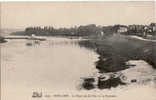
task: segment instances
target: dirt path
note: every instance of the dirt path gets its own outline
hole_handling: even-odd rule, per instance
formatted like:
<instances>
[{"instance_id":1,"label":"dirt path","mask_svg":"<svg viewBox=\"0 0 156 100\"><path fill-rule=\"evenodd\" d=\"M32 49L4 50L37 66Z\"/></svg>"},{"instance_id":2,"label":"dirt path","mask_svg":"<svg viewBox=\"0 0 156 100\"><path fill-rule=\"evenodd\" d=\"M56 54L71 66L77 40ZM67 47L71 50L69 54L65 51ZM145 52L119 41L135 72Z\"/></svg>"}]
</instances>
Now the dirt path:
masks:
<instances>
[{"instance_id":1,"label":"dirt path","mask_svg":"<svg viewBox=\"0 0 156 100\"><path fill-rule=\"evenodd\" d=\"M156 42L156 40L152 40L141 38L143 37L135 36L131 36L129 37L141 40L146 41Z\"/></svg>"}]
</instances>

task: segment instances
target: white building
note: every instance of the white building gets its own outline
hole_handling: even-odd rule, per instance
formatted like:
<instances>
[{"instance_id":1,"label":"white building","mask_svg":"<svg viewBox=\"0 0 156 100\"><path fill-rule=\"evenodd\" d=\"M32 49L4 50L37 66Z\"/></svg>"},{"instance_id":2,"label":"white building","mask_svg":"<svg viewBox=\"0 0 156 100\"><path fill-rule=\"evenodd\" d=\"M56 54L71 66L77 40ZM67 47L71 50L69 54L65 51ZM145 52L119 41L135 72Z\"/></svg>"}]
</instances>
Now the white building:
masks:
<instances>
[{"instance_id":1,"label":"white building","mask_svg":"<svg viewBox=\"0 0 156 100\"><path fill-rule=\"evenodd\" d=\"M127 27L118 27L120 28L116 31L119 33L127 32L128 31Z\"/></svg>"}]
</instances>

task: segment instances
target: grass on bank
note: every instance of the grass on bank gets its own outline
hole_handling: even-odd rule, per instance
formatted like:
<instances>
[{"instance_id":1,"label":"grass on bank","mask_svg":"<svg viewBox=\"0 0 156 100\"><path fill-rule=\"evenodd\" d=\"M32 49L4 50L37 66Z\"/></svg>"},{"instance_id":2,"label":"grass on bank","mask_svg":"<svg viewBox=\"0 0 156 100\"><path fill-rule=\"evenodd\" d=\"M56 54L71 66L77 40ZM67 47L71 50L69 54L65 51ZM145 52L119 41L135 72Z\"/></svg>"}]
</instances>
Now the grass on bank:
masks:
<instances>
[{"instance_id":1,"label":"grass on bank","mask_svg":"<svg viewBox=\"0 0 156 100\"><path fill-rule=\"evenodd\" d=\"M87 47L96 49L96 52L100 55L99 59L96 63L96 68L100 70L98 71L105 72L114 72L122 70L129 68L127 64L126 66L126 62L130 60L144 60L149 63L149 64L153 66L153 68L156 68L156 43L154 42L140 40L128 37L129 36L118 35L114 35L106 38L88 39L90 40L85 41L81 41L80 44Z\"/></svg>"}]
</instances>

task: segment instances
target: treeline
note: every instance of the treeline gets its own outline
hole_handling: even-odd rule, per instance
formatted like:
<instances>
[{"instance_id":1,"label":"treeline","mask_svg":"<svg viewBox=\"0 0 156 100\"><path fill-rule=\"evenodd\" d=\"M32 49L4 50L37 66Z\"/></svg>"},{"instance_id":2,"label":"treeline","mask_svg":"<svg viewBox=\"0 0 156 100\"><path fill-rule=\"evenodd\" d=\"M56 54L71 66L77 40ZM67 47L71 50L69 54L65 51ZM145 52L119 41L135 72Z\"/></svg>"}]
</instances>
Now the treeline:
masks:
<instances>
[{"instance_id":1,"label":"treeline","mask_svg":"<svg viewBox=\"0 0 156 100\"><path fill-rule=\"evenodd\" d=\"M126 33L126 34L133 35L143 36L150 35L156 35L156 23L152 23L148 25L130 25L129 24L128 29Z\"/></svg>"},{"instance_id":2,"label":"treeline","mask_svg":"<svg viewBox=\"0 0 156 100\"><path fill-rule=\"evenodd\" d=\"M94 24L84 25L78 26L77 28L77 26L69 28L55 28L51 26L48 27L46 26L42 28L43 27L27 27L25 30L25 35L31 35L31 34L47 36L59 35L76 36L88 36L93 35L97 36L102 35L110 35L118 33L129 35L137 35L141 36L149 34L152 35L156 35L156 23L152 23L148 25L127 25L129 26L124 25L120 25L104 26L98 26Z\"/></svg>"},{"instance_id":3,"label":"treeline","mask_svg":"<svg viewBox=\"0 0 156 100\"><path fill-rule=\"evenodd\" d=\"M37 35L50 35L48 36L55 35L62 35L77 36L82 36L95 35L99 34L101 30L101 27L99 26L94 25L96 24L89 24L91 25L81 26L77 27L77 26L69 28L57 28L59 29L52 27L48 27L46 26L42 28L40 27L29 27L25 29L25 33L28 35L34 34Z\"/></svg>"}]
</instances>

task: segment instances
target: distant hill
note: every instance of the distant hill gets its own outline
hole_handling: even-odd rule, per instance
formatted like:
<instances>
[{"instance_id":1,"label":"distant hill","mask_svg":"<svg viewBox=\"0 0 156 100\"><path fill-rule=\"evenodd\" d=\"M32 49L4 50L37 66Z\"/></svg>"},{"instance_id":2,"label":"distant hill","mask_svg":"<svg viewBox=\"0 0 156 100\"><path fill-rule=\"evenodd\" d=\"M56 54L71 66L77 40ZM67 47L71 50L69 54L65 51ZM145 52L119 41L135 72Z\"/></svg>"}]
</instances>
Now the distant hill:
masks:
<instances>
[{"instance_id":1,"label":"distant hill","mask_svg":"<svg viewBox=\"0 0 156 100\"><path fill-rule=\"evenodd\" d=\"M17 32L13 32L9 35L26 35L25 31L15 31Z\"/></svg>"},{"instance_id":2,"label":"distant hill","mask_svg":"<svg viewBox=\"0 0 156 100\"><path fill-rule=\"evenodd\" d=\"M0 34L1 36L5 36L10 35L17 32L22 31L22 29L0 29Z\"/></svg>"}]
</instances>

